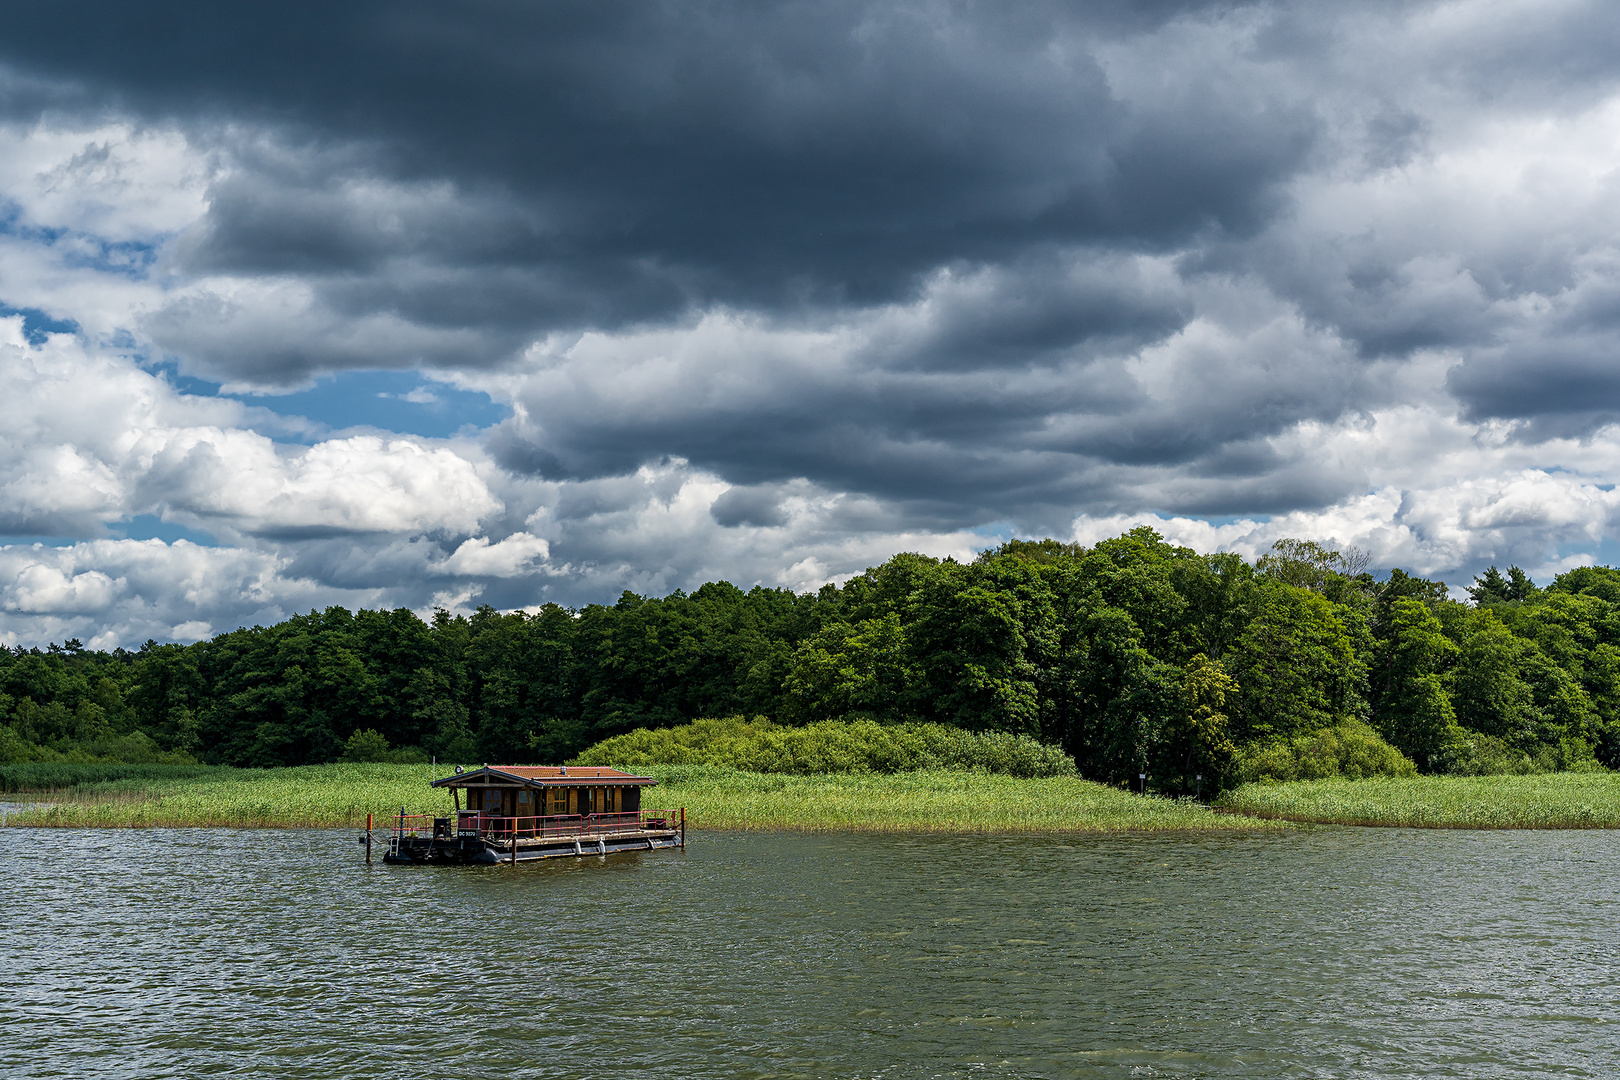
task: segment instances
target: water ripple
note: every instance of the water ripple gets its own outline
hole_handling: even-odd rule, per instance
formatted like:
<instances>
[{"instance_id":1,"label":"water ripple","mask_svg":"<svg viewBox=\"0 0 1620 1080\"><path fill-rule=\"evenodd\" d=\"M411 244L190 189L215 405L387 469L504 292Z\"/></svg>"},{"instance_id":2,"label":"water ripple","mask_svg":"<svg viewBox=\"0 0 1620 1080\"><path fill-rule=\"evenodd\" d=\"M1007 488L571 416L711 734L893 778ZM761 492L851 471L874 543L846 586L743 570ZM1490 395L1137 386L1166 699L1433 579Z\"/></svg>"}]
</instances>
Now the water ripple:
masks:
<instances>
[{"instance_id":1,"label":"water ripple","mask_svg":"<svg viewBox=\"0 0 1620 1080\"><path fill-rule=\"evenodd\" d=\"M1616 833L1480 833L1337 829L1281 837L983 838L697 834L688 850L513 867L427 868L365 866L348 832L207 830L85 831L0 829L7 990L0 997L0 1073L25 1076L355 1078L413 1076L870 1078L1614 1076L1620 1069L1620 914L1615 897Z\"/></svg>"}]
</instances>

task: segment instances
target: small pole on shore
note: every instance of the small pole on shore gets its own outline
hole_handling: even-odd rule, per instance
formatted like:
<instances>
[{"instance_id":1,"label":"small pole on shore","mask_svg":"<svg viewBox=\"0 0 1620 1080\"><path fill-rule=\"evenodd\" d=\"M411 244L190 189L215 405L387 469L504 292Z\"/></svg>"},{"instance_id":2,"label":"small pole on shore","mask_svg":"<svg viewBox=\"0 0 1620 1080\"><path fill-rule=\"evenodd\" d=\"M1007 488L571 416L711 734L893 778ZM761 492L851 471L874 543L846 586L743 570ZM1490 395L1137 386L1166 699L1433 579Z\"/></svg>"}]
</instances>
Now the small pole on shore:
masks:
<instances>
[{"instance_id":1,"label":"small pole on shore","mask_svg":"<svg viewBox=\"0 0 1620 1080\"><path fill-rule=\"evenodd\" d=\"M1145 795L1145 788L1146 774L1142 772L1139 777L1140 788L1138 792Z\"/></svg>"},{"instance_id":2,"label":"small pole on shore","mask_svg":"<svg viewBox=\"0 0 1620 1080\"><path fill-rule=\"evenodd\" d=\"M366 863L371 865L372 859L372 840L373 814L368 811L366 822L366 834L365 838L366 856Z\"/></svg>"},{"instance_id":3,"label":"small pole on shore","mask_svg":"<svg viewBox=\"0 0 1620 1080\"><path fill-rule=\"evenodd\" d=\"M1201 774L1197 774L1195 778L1196 782L1195 791L1195 799L1201 802L1201 784L1202 778Z\"/></svg>"}]
</instances>

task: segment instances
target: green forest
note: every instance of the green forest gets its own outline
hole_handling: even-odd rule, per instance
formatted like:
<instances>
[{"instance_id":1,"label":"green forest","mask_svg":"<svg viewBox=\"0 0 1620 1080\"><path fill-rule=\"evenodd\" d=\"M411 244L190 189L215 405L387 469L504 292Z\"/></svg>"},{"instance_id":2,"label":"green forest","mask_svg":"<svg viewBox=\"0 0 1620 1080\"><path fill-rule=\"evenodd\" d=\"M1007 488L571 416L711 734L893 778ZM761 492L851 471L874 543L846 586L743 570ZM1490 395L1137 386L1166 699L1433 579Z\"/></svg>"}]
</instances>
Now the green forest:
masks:
<instances>
[{"instance_id":1,"label":"green forest","mask_svg":"<svg viewBox=\"0 0 1620 1080\"><path fill-rule=\"evenodd\" d=\"M966 564L907 553L816 594L716 583L657 599L625 593L616 604L460 615L331 608L185 645L149 642L138 650L88 651L78 641L0 651L0 762L204 763L259 767L351 760L560 761L626 732L733 716L793 727L834 720L927 724L1032 737L1070 754L1082 777L1169 793L1212 792L1242 780L1432 773L1521 773L1620 767L1620 569L1576 568L1540 589L1515 567L1478 576L1466 603L1449 599L1445 585L1396 570L1377 581L1357 554L1288 539L1252 563L1235 554L1200 555L1142 528L1093 546L1012 540Z\"/></svg>"}]
</instances>

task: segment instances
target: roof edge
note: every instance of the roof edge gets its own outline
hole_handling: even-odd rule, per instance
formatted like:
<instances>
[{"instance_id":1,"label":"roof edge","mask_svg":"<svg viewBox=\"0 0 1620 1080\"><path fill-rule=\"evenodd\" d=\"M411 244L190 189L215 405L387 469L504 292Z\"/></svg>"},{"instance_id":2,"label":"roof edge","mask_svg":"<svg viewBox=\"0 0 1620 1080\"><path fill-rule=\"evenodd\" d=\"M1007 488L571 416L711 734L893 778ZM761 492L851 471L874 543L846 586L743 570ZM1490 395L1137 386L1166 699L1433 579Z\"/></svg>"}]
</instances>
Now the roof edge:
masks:
<instances>
[{"instance_id":1,"label":"roof edge","mask_svg":"<svg viewBox=\"0 0 1620 1080\"><path fill-rule=\"evenodd\" d=\"M600 770L607 767L579 767L583 771L571 775L563 773L547 777L529 777L514 773L497 766L484 766L478 769L430 781L430 786L438 787L464 785L480 778L501 780L531 787L589 786L592 781L600 783L605 781L623 786L654 786L659 782L651 778L614 770L612 776L602 776ZM585 769L598 770L593 773L585 773ZM517 766L517 768L533 768L536 766Z\"/></svg>"}]
</instances>

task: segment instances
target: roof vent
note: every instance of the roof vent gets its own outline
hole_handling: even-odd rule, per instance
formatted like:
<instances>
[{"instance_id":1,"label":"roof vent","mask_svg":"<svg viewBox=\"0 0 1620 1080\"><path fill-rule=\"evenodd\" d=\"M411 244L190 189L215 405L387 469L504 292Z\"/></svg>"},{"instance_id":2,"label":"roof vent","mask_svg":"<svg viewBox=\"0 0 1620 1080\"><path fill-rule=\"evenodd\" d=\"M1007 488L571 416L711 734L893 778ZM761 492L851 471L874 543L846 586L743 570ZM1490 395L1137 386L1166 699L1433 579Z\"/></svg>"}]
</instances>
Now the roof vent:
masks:
<instances>
[{"instance_id":1,"label":"roof vent","mask_svg":"<svg viewBox=\"0 0 1620 1080\"><path fill-rule=\"evenodd\" d=\"M454 770L457 775L462 774L464 770L462 766L458 765Z\"/></svg>"},{"instance_id":2,"label":"roof vent","mask_svg":"<svg viewBox=\"0 0 1620 1080\"><path fill-rule=\"evenodd\" d=\"M562 776L568 776L566 764L561 767L560 774Z\"/></svg>"}]
</instances>

